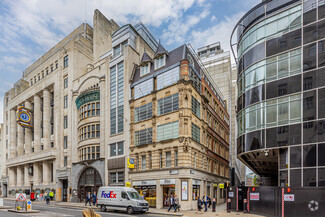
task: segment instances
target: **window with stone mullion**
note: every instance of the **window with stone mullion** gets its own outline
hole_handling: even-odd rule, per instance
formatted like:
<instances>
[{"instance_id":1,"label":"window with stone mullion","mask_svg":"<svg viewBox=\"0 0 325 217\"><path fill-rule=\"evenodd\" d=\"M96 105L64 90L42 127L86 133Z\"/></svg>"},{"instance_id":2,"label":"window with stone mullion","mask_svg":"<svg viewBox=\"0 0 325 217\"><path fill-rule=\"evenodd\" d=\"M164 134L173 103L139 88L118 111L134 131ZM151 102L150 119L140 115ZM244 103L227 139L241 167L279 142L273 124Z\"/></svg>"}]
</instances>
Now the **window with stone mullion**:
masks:
<instances>
[{"instance_id":1,"label":"window with stone mullion","mask_svg":"<svg viewBox=\"0 0 325 217\"><path fill-rule=\"evenodd\" d=\"M200 104L198 100L196 100L192 95L192 110L195 115L200 118Z\"/></svg>"},{"instance_id":2,"label":"window with stone mullion","mask_svg":"<svg viewBox=\"0 0 325 217\"><path fill-rule=\"evenodd\" d=\"M144 105L143 105L139 107L135 108L135 122L142 121L148 119L152 117L152 102L149 103Z\"/></svg>"},{"instance_id":3,"label":"window with stone mullion","mask_svg":"<svg viewBox=\"0 0 325 217\"><path fill-rule=\"evenodd\" d=\"M192 124L191 132L192 134L192 139L197 142L200 143L200 128L193 123Z\"/></svg>"},{"instance_id":4,"label":"window with stone mullion","mask_svg":"<svg viewBox=\"0 0 325 217\"><path fill-rule=\"evenodd\" d=\"M160 115L174 111L179 109L179 94L177 93L172 95L158 100L158 115Z\"/></svg>"},{"instance_id":5,"label":"window with stone mullion","mask_svg":"<svg viewBox=\"0 0 325 217\"><path fill-rule=\"evenodd\" d=\"M138 130L140 131L135 131L135 146L143 145L152 143L152 128L146 128L148 129Z\"/></svg>"}]
</instances>

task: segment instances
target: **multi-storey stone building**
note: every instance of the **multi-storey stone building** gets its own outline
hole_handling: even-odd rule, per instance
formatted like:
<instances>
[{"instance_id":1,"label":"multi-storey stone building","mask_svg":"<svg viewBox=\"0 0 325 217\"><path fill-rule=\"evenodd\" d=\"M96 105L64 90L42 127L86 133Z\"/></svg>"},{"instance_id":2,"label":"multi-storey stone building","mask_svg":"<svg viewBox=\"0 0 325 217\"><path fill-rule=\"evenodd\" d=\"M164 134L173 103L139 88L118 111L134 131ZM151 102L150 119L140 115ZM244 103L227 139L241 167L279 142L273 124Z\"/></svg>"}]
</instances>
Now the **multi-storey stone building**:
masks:
<instances>
[{"instance_id":1,"label":"multi-storey stone building","mask_svg":"<svg viewBox=\"0 0 325 217\"><path fill-rule=\"evenodd\" d=\"M167 205L168 196L175 193L179 196L182 209L196 209L197 197L202 197L204 193L217 199L218 203L223 202L225 195L219 184L227 182L229 175L229 118L225 101L218 95L216 87L204 67L200 65L194 52L189 46L183 45L169 52L168 53L159 42L157 50L154 54L148 53L143 54L140 64L133 69L131 80L131 91L130 110L131 114L130 127L131 138L130 145L130 156L135 160L135 168L129 171L133 186L142 194L152 207L160 208Z\"/></svg>"},{"instance_id":2,"label":"multi-storey stone building","mask_svg":"<svg viewBox=\"0 0 325 217\"><path fill-rule=\"evenodd\" d=\"M124 185L128 181L128 175L125 167L129 149L129 109L130 90L129 82L134 64L138 64L145 49L151 56L157 48L158 44L143 24L119 26L112 20L108 20L97 9L94 14L93 27L86 24L81 25L24 71L22 78L4 96L4 126L7 130L3 133L2 142L8 146L2 145L2 166L1 170L4 192L10 191L10 196L17 192L24 192L28 194L32 191L38 193L53 190L58 201L78 201L84 197L86 192L95 190L102 185ZM17 112L21 107L30 113L31 127L24 127L16 122ZM27 122L29 116L22 116Z\"/></svg>"},{"instance_id":3,"label":"multi-storey stone building","mask_svg":"<svg viewBox=\"0 0 325 217\"><path fill-rule=\"evenodd\" d=\"M236 115L235 104L237 97L236 72L237 72L236 68L234 69L231 64L230 52L222 50L220 42L217 42L212 44L202 47L197 50L198 55L203 64L220 90L221 94L223 95L227 102L228 113L230 114L230 157L229 155L230 163L230 177L231 185L239 185L245 181L245 167L243 163L237 158L236 135Z\"/></svg>"}]
</instances>

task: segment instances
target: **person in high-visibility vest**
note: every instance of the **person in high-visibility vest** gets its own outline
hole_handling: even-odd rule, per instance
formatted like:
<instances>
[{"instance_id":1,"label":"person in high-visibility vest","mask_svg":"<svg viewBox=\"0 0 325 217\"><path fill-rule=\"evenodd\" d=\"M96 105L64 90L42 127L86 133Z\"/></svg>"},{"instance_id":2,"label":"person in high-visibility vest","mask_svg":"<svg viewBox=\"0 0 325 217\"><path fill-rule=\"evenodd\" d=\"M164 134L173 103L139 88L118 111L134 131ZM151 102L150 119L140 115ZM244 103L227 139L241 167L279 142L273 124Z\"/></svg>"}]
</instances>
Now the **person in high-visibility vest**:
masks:
<instances>
[{"instance_id":1,"label":"person in high-visibility vest","mask_svg":"<svg viewBox=\"0 0 325 217\"><path fill-rule=\"evenodd\" d=\"M50 191L49 196L52 202L54 195L53 191Z\"/></svg>"}]
</instances>

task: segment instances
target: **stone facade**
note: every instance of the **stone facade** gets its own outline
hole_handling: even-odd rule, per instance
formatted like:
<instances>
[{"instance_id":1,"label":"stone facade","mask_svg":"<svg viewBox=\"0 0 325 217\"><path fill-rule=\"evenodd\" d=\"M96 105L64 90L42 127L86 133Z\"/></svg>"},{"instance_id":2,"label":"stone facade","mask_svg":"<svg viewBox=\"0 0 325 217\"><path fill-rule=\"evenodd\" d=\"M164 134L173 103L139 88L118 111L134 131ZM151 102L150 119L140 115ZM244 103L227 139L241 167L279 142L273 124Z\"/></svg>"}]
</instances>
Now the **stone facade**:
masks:
<instances>
[{"instance_id":1,"label":"stone facade","mask_svg":"<svg viewBox=\"0 0 325 217\"><path fill-rule=\"evenodd\" d=\"M140 58L145 50L152 54L156 49L158 44L143 24L119 26L113 20L109 20L96 9L93 19L93 28L86 24L81 25L29 67L25 71L22 78L4 96L4 126L9 129L2 136L2 149L1 170L3 187L8 187L2 192L8 192L11 197L17 192L34 192L39 193L51 190L55 192L56 201L80 201L88 191L96 191L100 185L124 185L129 180L128 173L125 167L129 152L129 102L130 96L129 81L135 64L139 64ZM16 120L19 106L29 109L32 115L32 128L23 128ZM111 168L114 159L118 159L121 164ZM112 107L117 103L119 111ZM119 94L113 99L114 92Z\"/></svg>"},{"instance_id":2,"label":"stone facade","mask_svg":"<svg viewBox=\"0 0 325 217\"><path fill-rule=\"evenodd\" d=\"M130 157L134 159L135 168L130 170L130 177L132 181L132 186L142 194L152 207L163 208L171 193L179 196L182 209L196 209L197 197L201 197L205 194L215 197L218 203L224 202L224 193L219 184L227 183L229 176L229 117L225 104L223 104L202 68L197 61L194 53L185 45L168 52L163 49L160 43L157 52L153 55L147 54L143 56L139 66L134 71L131 84L132 98L130 102L131 121L130 126L131 139L130 144ZM159 50L164 51L159 54Z\"/></svg>"}]
</instances>

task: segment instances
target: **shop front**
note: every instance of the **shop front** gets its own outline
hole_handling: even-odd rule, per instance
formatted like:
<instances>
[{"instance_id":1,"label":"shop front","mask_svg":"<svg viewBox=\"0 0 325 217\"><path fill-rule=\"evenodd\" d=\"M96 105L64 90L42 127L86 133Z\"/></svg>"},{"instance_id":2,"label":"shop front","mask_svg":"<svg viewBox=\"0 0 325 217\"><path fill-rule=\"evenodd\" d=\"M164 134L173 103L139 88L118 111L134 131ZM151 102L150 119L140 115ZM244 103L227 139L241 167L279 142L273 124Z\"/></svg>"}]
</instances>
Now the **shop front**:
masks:
<instances>
[{"instance_id":1,"label":"shop front","mask_svg":"<svg viewBox=\"0 0 325 217\"><path fill-rule=\"evenodd\" d=\"M175 186L176 180L174 179L164 179L160 180L160 185L162 186L163 192L163 207L168 207L169 205L169 201L170 196L175 194Z\"/></svg>"},{"instance_id":2,"label":"shop front","mask_svg":"<svg viewBox=\"0 0 325 217\"><path fill-rule=\"evenodd\" d=\"M193 201L198 199L200 196L200 192L201 182L202 181L193 179L193 185L192 190L193 188L192 195L193 196L192 199Z\"/></svg>"},{"instance_id":3,"label":"shop front","mask_svg":"<svg viewBox=\"0 0 325 217\"><path fill-rule=\"evenodd\" d=\"M156 206L156 181L154 180L151 180L147 181L134 181L133 184L133 188L135 188L138 192L149 204L149 206L155 208Z\"/></svg>"}]
</instances>

